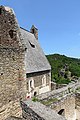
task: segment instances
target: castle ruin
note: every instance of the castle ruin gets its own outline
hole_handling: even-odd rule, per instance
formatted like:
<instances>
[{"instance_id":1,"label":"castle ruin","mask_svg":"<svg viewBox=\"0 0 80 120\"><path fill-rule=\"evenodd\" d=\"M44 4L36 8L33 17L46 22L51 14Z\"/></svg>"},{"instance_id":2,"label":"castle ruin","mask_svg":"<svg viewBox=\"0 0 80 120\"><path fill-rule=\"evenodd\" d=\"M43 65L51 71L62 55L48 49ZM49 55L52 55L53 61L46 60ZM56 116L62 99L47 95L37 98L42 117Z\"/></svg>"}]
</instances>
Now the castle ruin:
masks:
<instances>
[{"instance_id":1,"label":"castle ruin","mask_svg":"<svg viewBox=\"0 0 80 120\"><path fill-rule=\"evenodd\" d=\"M19 27L16 17L13 10L12 9L8 7L0 6L0 120L4 120L6 118L11 115L14 116L14 115L19 116L21 115L21 112L20 101L30 97L33 96L43 93L47 91L50 91L51 87L50 88L51 74L51 67L44 54L41 48L40 47L38 40L38 31L33 25L32 27L30 31L30 32L24 29Z\"/></svg>"},{"instance_id":2,"label":"castle ruin","mask_svg":"<svg viewBox=\"0 0 80 120\"><path fill-rule=\"evenodd\" d=\"M62 88L57 91L51 91L51 67L43 52L43 51L40 46L38 39L38 30L33 24L32 26L30 30L31 31L28 31L20 27L19 26L15 15L13 10L12 9L8 7L0 6L0 120L67 120L80 120L80 93L74 94L75 90L80 87L80 83L76 83L75 85L67 87ZM31 97L35 97L36 95L40 101L34 102L31 101ZM43 103L47 103L45 102L49 100L48 105L43 105ZM57 95L57 99L53 98ZM56 103L52 102L56 99ZM54 100L51 102L50 104L50 100ZM61 97L62 99L59 98Z\"/></svg>"}]
</instances>

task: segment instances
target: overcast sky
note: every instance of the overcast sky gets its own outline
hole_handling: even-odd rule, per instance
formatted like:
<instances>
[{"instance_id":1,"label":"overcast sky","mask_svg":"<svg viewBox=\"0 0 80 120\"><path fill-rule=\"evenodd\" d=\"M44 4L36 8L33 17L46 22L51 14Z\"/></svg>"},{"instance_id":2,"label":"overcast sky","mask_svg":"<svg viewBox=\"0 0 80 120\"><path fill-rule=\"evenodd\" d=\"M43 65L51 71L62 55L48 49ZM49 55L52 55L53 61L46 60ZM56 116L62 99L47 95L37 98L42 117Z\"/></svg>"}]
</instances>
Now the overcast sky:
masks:
<instances>
[{"instance_id":1,"label":"overcast sky","mask_svg":"<svg viewBox=\"0 0 80 120\"><path fill-rule=\"evenodd\" d=\"M30 30L30 29L33 23L38 29L39 31L39 41L43 50L45 53L46 54L51 54L58 53L63 55L63 54L71 57L75 57L80 58L80 0L0 0L0 5L3 5L8 6L14 9L16 16L18 20L19 25L24 28L28 30Z\"/></svg>"}]
</instances>

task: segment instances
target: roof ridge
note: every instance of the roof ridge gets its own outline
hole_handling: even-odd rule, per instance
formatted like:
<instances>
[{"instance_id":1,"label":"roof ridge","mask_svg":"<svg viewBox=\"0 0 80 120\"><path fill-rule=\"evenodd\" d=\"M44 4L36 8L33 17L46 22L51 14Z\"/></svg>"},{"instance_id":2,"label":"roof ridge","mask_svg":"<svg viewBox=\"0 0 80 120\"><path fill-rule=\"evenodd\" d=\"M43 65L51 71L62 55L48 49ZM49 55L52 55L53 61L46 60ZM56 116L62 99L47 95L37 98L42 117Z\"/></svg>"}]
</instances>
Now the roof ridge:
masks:
<instances>
[{"instance_id":1,"label":"roof ridge","mask_svg":"<svg viewBox=\"0 0 80 120\"><path fill-rule=\"evenodd\" d=\"M19 27L22 29L30 33L32 33L30 31L22 27Z\"/></svg>"}]
</instances>

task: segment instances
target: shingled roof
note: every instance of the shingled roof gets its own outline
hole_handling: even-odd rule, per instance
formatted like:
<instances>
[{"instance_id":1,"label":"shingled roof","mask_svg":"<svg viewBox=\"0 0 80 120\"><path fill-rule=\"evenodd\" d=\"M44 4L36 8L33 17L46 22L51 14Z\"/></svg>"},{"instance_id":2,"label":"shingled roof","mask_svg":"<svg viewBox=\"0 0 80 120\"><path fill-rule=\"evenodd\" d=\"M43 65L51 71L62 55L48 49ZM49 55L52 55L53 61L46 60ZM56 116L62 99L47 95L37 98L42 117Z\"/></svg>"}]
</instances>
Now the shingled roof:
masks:
<instances>
[{"instance_id":1,"label":"shingled roof","mask_svg":"<svg viewBox=\"0 0 80 120\"><path fill-rule=\"evenodd\" d=\"M34 34L30 33L31 32L24 30L26 29L20 28L22 38L25 45L27 49L26 52L26 73L30 73L42 71L49 70L51 70L51 67L43 51L40 46L39 41L35 38Z\"/></svg>"}]
</instances>

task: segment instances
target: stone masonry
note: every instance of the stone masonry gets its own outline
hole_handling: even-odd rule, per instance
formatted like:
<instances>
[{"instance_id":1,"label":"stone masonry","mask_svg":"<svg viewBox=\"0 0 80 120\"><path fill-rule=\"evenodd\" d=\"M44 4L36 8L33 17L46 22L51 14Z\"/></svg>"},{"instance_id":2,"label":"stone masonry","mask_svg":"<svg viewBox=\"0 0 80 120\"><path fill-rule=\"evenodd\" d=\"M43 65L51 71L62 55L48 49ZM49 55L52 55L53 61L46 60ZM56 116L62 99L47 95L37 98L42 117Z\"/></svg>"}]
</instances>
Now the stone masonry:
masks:
<instances>
[{"instance_id":1,"label":"stone masonry","mask_svg":"<svg viewBox=\"0 0 80 120\"><path fill-rule=\"evenodd\" d=\"M19 27L16 19L13 10L7 7L1 6L0 9L0 120L5 120L8 116L12 115L16 116L20 116L21 114L21 108L19 102L20 100L25 98L26 94L26 82L25 65L25 52L24 45L20 42L22 42L20 36Z\"/></svg>"},{"instance_id":2,"label":"stone masonry","mask_svg":"<svg viewBox=\"0 0 80 120\"><path fill-rule=\"evenodd\" d=\"M76 92L75 103L76 115L76 120L80 120L80 92L78 92L77 94Z\"/></svg>"},{"instance_id":3,"label":"stone masonry","mask_svg":"<svg viewBox=\"0 0 80 120\"><path fill-rule=\"evenodd\" d=\"M47 91L45 92L49 91L48 88L51 88L49 87L46 89L43 90L43 87L49 86L50 86L50 84L51 76L49 71L44 71L46 72L40 72L31 74L27 74L27 89L29 89L29 80L33 79L34 81L34 88L33 93L36 92L36 95L39 95L40 93L41 88L43 93L44 90ZM43 85L42 80L44 76L45 74L46 80L46 85ZM34 94L33 95L34 97Z\"/></svg>"},{"instance_id":4,"label":"stone masonry","mask_svg":"<svg viewBox=\"0 0 80 120\"><path fill-rule=\"evenodd\" d=\"M71 120L80 120L80 93L76 93L76 98L73 94L76 89L80 87L80 83L78 81L76 84L67 86L58 90L52 91L50 91L50 89L47 91L47 88L50 88L51 73L51 68L42 52L41 54L41 50L42 51L39 47L38 41L34 42L38 37L38 33L37 35L38 30L34 31L34 27L33 25L31 33L28 32L20 28L17 22L14 12L11 8L0 6L0 120L22 120L26 119L31 120L66 120L64 119ZM58 101L56 103L52 103L48 106L47 107L39 102L34 102L30 99L27 97L28 100L24 102L21 101L25 100L29 87L30 87L30 90L34 89L32 90L34 91L29 91L30 92L39 94L42 95L38 96L38 100L43 101L47 101L56 97ZM34 49L34 53L36 53L37 61L37 66L39 67L35 67L36 66L33 61L34 60L36 64L36 62L34 58L33 60L30 56L29 57L28 61L27 61L28 55L26 50L28 50L29 56L33 49ZM27 62L30 63L30 61L31 59L33 64L32 68L31 68L30 64L28 66ZM64 114L61 114L61 110L64 111ZM28 72L27 70L27 66L30 68ZM21 32L21 30L24 37L25 38L22 37ZM37 55L40 53L41 57ZM46 61L46 66L43 62L45 63ZM42 59L42 63L41 65L41 61ZM33 84L30 83L34 83L34 87ZM35 69L33 69L34 66ZM31 44L34 43L36 44ZM31 56L33 55L32 53ZM43 70L42 68L43 65ZM40 93L45 93L43 94Z\"/></svg>"},{"instance_id":5,"label":"stone masonry","mask_svg":"<svg viewBox=\"0 0 80 120\"><path fill-rule=\"evenodd\" d=\"M33 120L67 120L65 118L59 115L53 110L45 106L38 102L33 102L32 100L28 100L24 102L21 102L22 110L22 115L24 119Z\"/></svg>"},{"instance_id":6,"label":"stone masonry","mask_svg":"<svg viewBox=\"0 0 80 120\"><path fill-rule=\"evenodd\" d=\"M66 119L69 120L73 120L77 119L75 120L80 120L80 93L76 93L76 89L80 89L80 82L77 82L77 83L66 86L66 87L51 91L52 92L48 92L44 94L38 96L38 100L39 100L48 107L49 107L54 110L58 113L60 113L60 115L65 116ZM47 102L47 101L50 101L51 99L51 102ZM60 112L63 111L63 113ZM47 103L46 105L46 101Z\"/></svg>"}]
</instances>

